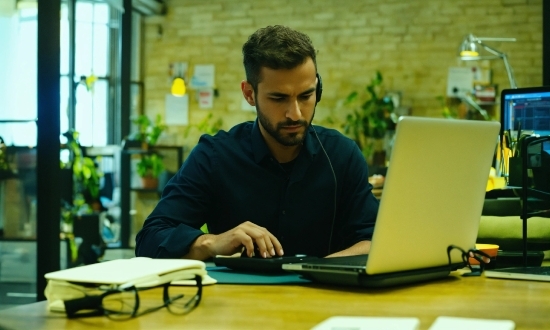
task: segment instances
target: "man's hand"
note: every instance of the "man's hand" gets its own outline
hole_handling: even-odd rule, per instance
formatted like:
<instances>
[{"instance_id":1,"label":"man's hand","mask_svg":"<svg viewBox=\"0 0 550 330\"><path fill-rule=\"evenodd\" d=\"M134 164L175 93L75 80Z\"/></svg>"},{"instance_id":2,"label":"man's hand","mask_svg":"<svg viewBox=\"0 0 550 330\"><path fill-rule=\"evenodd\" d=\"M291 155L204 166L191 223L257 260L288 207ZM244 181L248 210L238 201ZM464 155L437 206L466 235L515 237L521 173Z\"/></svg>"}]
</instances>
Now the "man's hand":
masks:
<instances>
[{"instance_id":1,"label":"man's hand","mask_svg":"<svg viewBox=\"0 0 550 330\"><path fill-rule=\"evenodd\" d=\"M284 252L280 243L274 235L270 233L267 229L247 221L232 229L219 235L207 234L199 236L192 245L188 254L182 257L188 259L196 259L203 260L218 255L231 255L241 251L244 246L249 257L254 253L255 244L260 254L263 258L269 258L277 255L282 256Z\"/></svg>"}]
</instances>

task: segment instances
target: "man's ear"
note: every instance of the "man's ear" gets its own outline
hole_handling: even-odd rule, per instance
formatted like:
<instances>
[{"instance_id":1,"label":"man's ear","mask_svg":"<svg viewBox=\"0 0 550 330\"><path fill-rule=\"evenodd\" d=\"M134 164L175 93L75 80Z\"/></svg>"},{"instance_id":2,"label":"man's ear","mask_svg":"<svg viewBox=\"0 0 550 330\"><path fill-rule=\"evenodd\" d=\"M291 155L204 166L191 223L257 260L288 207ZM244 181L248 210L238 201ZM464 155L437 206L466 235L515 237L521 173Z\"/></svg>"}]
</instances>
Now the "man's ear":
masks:
<instances>
[{"instance_id":1,"label":"man's ear","mask_svg":"<svg viewBox=\"0 0 550 330\"><path fill-rule=\"evenodd\" d=\"M241 88L243 95L245 99L251 106L255 106L256 104L254 98L254 91L252 86L249 82L245 81L242 81L241 84Z\"/></svg>"}]
</instances>

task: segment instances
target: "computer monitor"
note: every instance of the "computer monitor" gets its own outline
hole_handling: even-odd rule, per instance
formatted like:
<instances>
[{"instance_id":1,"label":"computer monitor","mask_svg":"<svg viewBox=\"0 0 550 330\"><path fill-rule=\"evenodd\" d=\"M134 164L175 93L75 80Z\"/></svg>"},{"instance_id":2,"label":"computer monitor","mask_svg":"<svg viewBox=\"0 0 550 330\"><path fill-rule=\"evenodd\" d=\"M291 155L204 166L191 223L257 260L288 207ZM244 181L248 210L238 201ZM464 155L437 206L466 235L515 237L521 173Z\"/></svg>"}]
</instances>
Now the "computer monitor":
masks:
<instances>
[{"instance_id":1,"label":"computer monitor","mask_svg":"<svg viewBox=\"0 0 550 330\"><path fill-rule=\"evenodd\" d=\"M550 85L543 87L534 87L511 89L506 89L501 92L501 129L505 131L509 130L515 138L519 129L523 132L535 133L542 136L546 135L550 135Z\"/></svg>"},{"instance_id":2,"label":"computer monitor","mask_svg":"<svg viewBox=\"0 0 550 330\"><path fill-rule=\"evenodd\" d=\"M545 86L541 87L532 87L503 90L501 94L501 133L508 132L512 141L516 141L520 130L522 135L528 135L535 134L542 137L550 136L550 86ZM550 141L546 141L528 147L527 154L530 167L533 172L533 180L536 188L550 193ZM510 173L510 180L513 178Z\"/></svg>"}]
</instances>

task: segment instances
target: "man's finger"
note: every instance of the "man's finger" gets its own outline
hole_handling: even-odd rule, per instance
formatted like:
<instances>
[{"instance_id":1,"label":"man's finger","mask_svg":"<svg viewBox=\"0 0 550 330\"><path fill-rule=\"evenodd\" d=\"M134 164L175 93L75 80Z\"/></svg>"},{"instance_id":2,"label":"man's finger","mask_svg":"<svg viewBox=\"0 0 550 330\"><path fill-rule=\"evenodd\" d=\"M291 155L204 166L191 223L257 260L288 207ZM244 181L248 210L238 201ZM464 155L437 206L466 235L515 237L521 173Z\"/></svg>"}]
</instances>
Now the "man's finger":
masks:
<instances>
[{"instance_id":1,"label":"man's finger","mask_svg":"<svg viewBox=\"0 0 550 330\"><path fill-rule=\"evenodd\" d=\"M248 257L252 257L254 253L254 242L250 236L243 232L243 236L242 237L241 242L245 249Z\"/></svg>"},{"instance_id":2,"label":"man's finger","mask_svg":"<svg viewBox=\"0 0 550 330\"><path fill-rule=\"evenodd\" d=\"M273 234L269 233L270 238L270 242L271 242L273 247L271 248L274 250L272 254L273 255L278 254L276 255L283 256L284 254L284 252L281 244L278 240Z\"/></svg>"},{"instance_id":3,"label":"man's finger","mask_svg":"<svg viewBox=\"0 0 550 330\"><path fill-rule=\"evenodd\" d=\"M267 245L266 238L268 241L268 237L263 235L255 235L257 236L253 237L256 245L257 251L261 256L261 257L265 258L272 255L267 252L267 248L268 244Z\"/></svg>"},{"instance_id":4,"label":"man's finger","mask_svg":"<svg viewBox=\"0 0 550 330\"><path fill-rule=\"evenodd\" d=\"M238 226L243 230L244 234L250 237L256 245L256 252L260 254L263 258L265 258L277 255L283 256L283 251L282 246L276 237L265 228L257 225L251 222L247 221Z\"/></svg>"}]
</instances>

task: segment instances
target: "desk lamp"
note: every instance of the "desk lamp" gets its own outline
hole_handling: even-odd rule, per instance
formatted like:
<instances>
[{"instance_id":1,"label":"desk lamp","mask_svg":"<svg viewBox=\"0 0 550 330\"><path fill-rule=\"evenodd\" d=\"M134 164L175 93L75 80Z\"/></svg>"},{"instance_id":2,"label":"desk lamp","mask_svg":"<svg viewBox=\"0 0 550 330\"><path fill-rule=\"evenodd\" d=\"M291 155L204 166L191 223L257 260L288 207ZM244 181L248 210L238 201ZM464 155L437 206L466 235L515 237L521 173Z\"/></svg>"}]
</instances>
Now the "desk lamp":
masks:
<instances>
[{"instance_id":1,"label":"desk lamp","mask_svg":"<svg viewBox=\"0 0 550 330\"><path fill-rule=\"evenodd\" d=\"M516 38L495 38L477 37L472 34L468 34L464 39L459 49L459 55L461 59L465 61L472 60L495 59L499 58L503 60L509 79L511 88L517 88L512 69L508 61L506 54L491 47L485 44L483 41L494 41L515 42ZM480 47L493 55L481 56L478 50Z\"/></svg>"}]
</instances>

